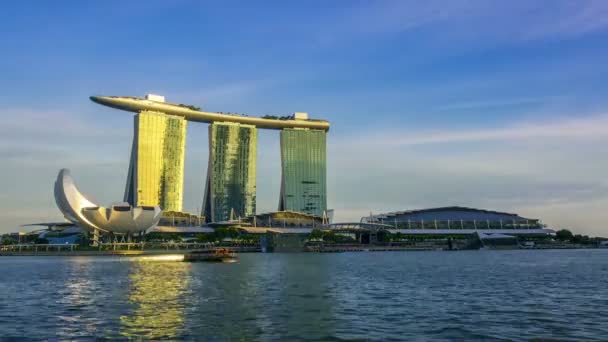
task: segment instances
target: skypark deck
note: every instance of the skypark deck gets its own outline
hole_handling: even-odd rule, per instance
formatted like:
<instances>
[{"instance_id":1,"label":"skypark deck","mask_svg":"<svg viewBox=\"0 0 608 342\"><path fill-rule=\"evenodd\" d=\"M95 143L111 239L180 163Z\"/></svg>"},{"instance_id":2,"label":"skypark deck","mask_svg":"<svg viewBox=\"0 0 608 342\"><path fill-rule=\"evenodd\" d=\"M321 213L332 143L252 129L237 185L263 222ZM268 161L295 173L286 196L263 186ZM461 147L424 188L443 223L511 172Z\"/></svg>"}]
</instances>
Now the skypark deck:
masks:
<instances>
[{"instance_id":1,"label":"skypark deck","mask_svg":"<svg viewBox=\"0 0 608 342\"><path fill-rule=\"evenodd\" d=\"M165 113L171 115L181 116L190 121L210 123L215 122L230 122L253 125L259 128L267 129L304 128L328 131L330 127L330 123L324 120L302 119L274 119L225 114L221 113L198 111L183 105L154 101L141 98L133 97L103 96L91 96L90 99L94 102L110 107L131 112L152 111Z\"/></svg>"}]
</instances>

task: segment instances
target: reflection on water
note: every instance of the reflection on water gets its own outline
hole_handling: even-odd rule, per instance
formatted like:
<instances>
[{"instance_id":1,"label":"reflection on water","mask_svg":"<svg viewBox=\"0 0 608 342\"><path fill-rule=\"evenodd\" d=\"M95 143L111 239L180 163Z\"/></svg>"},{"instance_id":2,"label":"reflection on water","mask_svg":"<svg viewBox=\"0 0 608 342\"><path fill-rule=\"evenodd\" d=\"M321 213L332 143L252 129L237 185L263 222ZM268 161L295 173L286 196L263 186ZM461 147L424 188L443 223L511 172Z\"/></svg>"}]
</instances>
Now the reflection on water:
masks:
<instances>
[{"instance_id":1,"label":"reflection on water","mask_svg":"<svg viewBox=\"0 0 608 342\"><path fill-rule=\"evenodd\" d=\"M73 258L66 266L66 281L62 288L58 289L64 295L57 298L56 304L65 309L58 312L57 319L63 323L57 331L58 336L69 339L77 337L82 337L94 335L97 330L97 325L100 321L95 317L85 317L82 313L87 307L94 306L97 298L94 293L98 288L97 279L89 274L90 270L88 266L89 261L82 258Z\"/></svg>"},{"instance_id":2,"label":"reflection on water","mask_svg":"<svg viewBox=\"0 0 608 342\"><path fill-rule=\"evenodd\" d=\"M191 264L177 261L180 258L173 256L160 256L162 257L133 258L129 274L128 302L135 307L129 314L120 317L121 325L120 335L127 337L134 337L146 339L173 338L179 335L183 328L185 304L189 295L188 286L190 280Z\"/></svg>"},{"instance_id":3,"label":"reflection on water","mask_svg":"<svg viewBox=\"0 0 608 342\"><path fill-rule=\"evenodd\" d=\"M145 256L137 257L136 261L183 261L184 259L184 255L178 254L170 254L168 255L157 255Z\"/></svg>"}]
</instances>

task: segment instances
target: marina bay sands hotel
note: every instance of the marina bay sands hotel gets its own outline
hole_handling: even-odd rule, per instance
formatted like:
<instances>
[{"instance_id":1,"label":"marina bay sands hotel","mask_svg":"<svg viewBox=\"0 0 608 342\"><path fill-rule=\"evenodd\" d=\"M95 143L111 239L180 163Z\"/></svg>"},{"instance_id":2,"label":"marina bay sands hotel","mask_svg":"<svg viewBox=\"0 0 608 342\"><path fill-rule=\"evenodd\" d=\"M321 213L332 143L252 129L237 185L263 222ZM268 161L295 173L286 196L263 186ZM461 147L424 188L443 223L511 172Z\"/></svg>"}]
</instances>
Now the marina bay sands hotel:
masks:
<instances>
[{"instance_id":1,"label":"marina bay sands hotel","mask_svg":"<svg viewBox=\"0 0 608 342\"><path fill-rule=\"evenodd\" d=\"M244 217L256 214L256 168L257 128L280 130L281 167L282 174L278 210L302 212L321 217L327 209L326 184L326 134L330 127L329 121L309 119L307 113L297 113L284 117L267 116L257 117L200 111L197 107L167 103L163 96L149 94L145 98L106 96L92 96L91 101L114 108L137 113L134 117L134 135L124 200L134 206L160 206L164 211L181 212L183 199L185 147L187 125L188 121L209 123L209 158L202 214L208 222L226 221L233 217Z\"/></svg>"}]
</instances>

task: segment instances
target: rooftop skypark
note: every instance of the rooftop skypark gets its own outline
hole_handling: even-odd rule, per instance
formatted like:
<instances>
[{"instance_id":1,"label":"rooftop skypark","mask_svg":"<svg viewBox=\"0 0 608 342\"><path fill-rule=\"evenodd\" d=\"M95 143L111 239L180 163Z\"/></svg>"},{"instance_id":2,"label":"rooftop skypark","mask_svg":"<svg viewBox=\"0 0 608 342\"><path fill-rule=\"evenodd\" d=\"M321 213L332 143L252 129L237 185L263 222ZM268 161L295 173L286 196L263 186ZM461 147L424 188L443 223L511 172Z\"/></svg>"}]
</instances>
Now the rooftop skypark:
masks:
<instances>
[{"instance_id":1,"label":"rooftop skypark","mask_svg":"<svg viewBox=\"0 0 608 342\"><path fill-rule=\"evenodd\" d=\"M232 122L252 125L258 128L267 129L304 128L319 130L328 131L330 127L329 121L314 119L309 119L307 115L296 115L285 117L266 116L262 117L253 117L221 113L200 111L198 107L164 102L164 98L159 96L158 98L149 96L145 98L110 96L91 96L90 99L97 103L114 108L137 113L144 111L152 111L165 113L171 115L181 116L189 121L193 121L209 123L216 122Z\"/></svg>"}]
</instances>

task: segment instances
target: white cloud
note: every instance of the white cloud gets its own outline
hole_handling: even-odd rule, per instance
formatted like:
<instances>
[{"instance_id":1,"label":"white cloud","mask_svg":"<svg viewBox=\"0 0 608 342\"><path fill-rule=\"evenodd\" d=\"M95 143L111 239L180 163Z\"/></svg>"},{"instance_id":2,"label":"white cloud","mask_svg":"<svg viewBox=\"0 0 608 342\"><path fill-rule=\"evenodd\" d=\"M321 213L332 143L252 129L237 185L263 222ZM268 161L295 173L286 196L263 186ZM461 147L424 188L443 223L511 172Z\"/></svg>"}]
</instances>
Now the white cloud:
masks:
<instances>
[{"instance_id":1,"label":"white cloud","mask_svg":"<svg viewBox=\"0 0 608 342\"><path fill-rule=\"evenodd\" d=\"M587 0L583 1L560 1L557 6L549 7L548 15L546 14L538 13L541 19L536 25L532 25L530 29L526 33L524 37L528 39L537 39L545 37L572 37L605 30L608 28L608 2L601 0Z\"/></svg>"},{"instance_id":2,"label":"white cloud","mask_svg":"<svg viewBox=\"0 0 608 342\"><path fill-rule=\"evenodd\" d=\"M563 98L556 96L546 96L542 97L537 96L533 97L519 97L504 99L487 99L481 100L459 101L451 103L437 105L431 108L440 111L468 110L475 109L507 108L525 105L541 104L550 101ZM462 84L459 84L459 88L462 88Z\"/></svg>"},{"instance_id":3,"label":"white cloud","mask_svg":"<svg viewBox=\"0 0 608 342\"><path fill-rule=\"evenodd\" d=\"M608 115L602 114L580 118L565 118L546 123L536 122L514 124L504 127L484 128L457 130L452 129L434 130L410 128L399 132L393 131L385 131L364 139L357 139L355 143L359 145L387 147L435 144L443 144L473 142L504 141L536 140L551 139L563 139L592 140L608 138ZM346 146L350 147L353 143L349 141Z\"/></svg>"}]
</instances>

